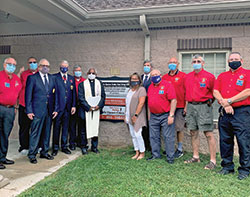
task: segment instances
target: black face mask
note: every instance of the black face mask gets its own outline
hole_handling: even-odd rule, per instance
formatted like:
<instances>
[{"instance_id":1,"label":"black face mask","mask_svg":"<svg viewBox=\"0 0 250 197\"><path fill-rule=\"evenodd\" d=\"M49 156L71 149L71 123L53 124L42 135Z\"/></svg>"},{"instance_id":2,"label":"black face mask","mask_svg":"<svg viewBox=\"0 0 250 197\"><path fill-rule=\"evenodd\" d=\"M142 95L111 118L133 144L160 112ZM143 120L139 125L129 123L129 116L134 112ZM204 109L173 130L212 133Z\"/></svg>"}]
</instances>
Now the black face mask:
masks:
<instances>
[{"instance_id":1,"label":"black face mask","mask_svg":"<svg viewBox=\"0 0 250 197\"><path fill-rule=\"evenodd\" d=\"M130 85L133 87L140 84L140 81L130 81Z\"/></svg>"},{"instance_id":2,"label":"black face mask","mask_svg":"<svg viewBox=\"0 0 250 197\"><path fill-rule=\"evenodd\" d=\"M241 62L239 61L232 61L234 62L229 62L229 67L234 70L238 69L241 65Z\"/></svg>"}]
</instances>

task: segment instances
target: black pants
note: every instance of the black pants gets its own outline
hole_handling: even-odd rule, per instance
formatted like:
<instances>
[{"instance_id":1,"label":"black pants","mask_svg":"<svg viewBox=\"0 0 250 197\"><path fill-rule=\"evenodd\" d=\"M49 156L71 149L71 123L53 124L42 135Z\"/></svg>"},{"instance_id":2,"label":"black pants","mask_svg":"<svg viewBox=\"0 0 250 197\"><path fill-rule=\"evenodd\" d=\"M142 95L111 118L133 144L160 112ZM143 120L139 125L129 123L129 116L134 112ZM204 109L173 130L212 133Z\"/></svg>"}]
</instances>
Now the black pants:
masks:
<instances>
[{"instance_id":1,"label":"black pants","mask_svg":"<svg viewBox=\"0 0 250 197\"><path fill-rule=\"evenodd\" d=\"M147 98L145 102L146 111L147 127L143 127L142 130L142 136L144 141L145 147L145 148L147 151L151 151L150 139L149 132L149 126L148 115L148 111Z\"/></svg>"},{"instance_id":2,"label":"black pants","mask_svg":"<svg viewBox=\"0 0 250 197\"><path fill-rule=\"evenodd\" d=\"M19 113L18 117L19 129L19 137L20 149L29 149L29 136L31 121L28 117L25 111L25 107L21 105L19 105Z\"/></svg>"},{"instance_id":3,"label":"black pants","mask_svg":"<svg viewBox=\"0 0 250 197\"><path fill-rule=\"evenodd\" d=\"M80 118L78 114L78 106L75 114L70 116L69 129L69 144L72 146L79 145L80 147L81 139L81 131Z\"/></svg>"},{"instance_id":4,"label":"black pants","mask_svg":"<svg viewBox=\"0 0 250 197\"><path fill-rule=\"evenodd\" d=\"M244 174L249 174L250 166L250 106L241 106L243 107L234 108L234 115L228 114L227 115L223 109L223 114L220 115L219 120L220 147L220 152L222 160L221 165L223 169L230 170L234 169L233 157L234 151L234 136L236 136L237 141L238 145L240 158L239 157L240 166L238 169L239 173Z\"/></svg>"},{"instance_id":5,"label":"black pants","mask_svg":"<svg viewBox=\"0 0 250 197\"><path fill-rule=\"evenodd\" d=\"M13 125L15 117L15 111L14 107L8 108L4 106L0 105L0 162L2 162L6 160L6 157L8 149L8 138L10 134L13 127Z\"/></svg>"}]
</instances>

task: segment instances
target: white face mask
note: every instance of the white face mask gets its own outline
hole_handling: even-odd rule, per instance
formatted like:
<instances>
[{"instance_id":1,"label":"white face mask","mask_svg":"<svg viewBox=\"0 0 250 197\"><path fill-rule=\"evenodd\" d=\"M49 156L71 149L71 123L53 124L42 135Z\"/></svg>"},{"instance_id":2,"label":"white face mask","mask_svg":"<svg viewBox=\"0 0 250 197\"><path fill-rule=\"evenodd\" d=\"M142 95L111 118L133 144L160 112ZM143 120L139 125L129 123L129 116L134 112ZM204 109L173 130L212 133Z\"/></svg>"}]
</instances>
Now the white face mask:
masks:
<instances>
[{"instance_id":1,"label":"white face mask","mask_svg":"<svg viewBox=\"0 0 250 197\"><path fill-rule=\"evenodd\" d=\"M96 78L96 75L95 75L91 73L91 74L88 75L88 79L93 80Z\"/></svg>"}]
</instances>

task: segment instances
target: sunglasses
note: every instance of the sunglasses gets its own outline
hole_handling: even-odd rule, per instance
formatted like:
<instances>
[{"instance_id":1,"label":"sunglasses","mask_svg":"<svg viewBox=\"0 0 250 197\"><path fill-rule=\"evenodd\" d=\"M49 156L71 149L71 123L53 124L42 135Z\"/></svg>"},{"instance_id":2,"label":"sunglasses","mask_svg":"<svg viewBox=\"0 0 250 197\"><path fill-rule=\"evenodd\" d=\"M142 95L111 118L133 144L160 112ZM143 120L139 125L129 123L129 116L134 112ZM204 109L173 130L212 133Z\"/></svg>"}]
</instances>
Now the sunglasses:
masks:
<instances>
[{"instance_id":1,"label":"sunglasses","mask_svg":"<svg viewBox=\"0 0 250 197\"><path fill-rule=\"evenodd\" d=\"M87 74L91 74L95 75L97 73L92 72L88 72Z\"/></svg>"},{"instance_id":2,"label":"sunglasses","mask_svg":"<svg viewBox=\"0 0 250 197\"><path fill-rule=\"evenodd\" d=\"M34 63L38 63L35 61L31 62L33 61L29 62L29 64Z\"/></svg>"},{"instance_id":3,"label":"sunglasses","mask_svg":"<svg viewBox=\"0 0 250 197\"><path fill-rule=\"evenodd\" d=\"M47 65L43 65L41 64L40 66L49 68L51 66Z\"/></svg>"},{"instance_id":4,"label":"sunglasses","mask_svg":"<svg viewBox=\"0 0 250 197\"><path fill-rule=\"evenodd\" d=\"M201 63L201 60L195 60L193 61L191 62L193 63Z\"/></svg>"}]
</instances>

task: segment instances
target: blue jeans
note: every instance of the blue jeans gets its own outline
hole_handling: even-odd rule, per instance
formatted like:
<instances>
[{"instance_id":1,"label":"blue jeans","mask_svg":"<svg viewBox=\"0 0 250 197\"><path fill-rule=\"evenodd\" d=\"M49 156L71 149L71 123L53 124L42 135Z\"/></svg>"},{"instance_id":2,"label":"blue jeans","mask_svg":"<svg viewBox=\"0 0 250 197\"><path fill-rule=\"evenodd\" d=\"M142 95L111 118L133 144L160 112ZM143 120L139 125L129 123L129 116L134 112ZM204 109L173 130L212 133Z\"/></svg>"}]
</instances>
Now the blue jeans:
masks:
<instances>
[{"instance_id":1,"label":"blue jeans","mask_svg":"<svg viewBox=\"0 0 250 197\"><path fill-rule=\"evenodd\" d=\"M6 160L6 157L8 149L8 138L10 134L13 127L13 125L15 117L15 111L14 107L8 108L4 106L0 105L0 162L2 162Z\"/></svg>"},{"instance_id":2,"label":"blue jeans","mask_svg":"<svg viewBox=\"0 0 250 197\"><path fill-rule=\"evenodd\" d=\"M239 173L245 174L249 174L250 166L250 106L241 106L243 107L234 108L234 115L228 114L227 115L223 109L223 115L220 115L219 120L220 147L220 152L222 160L221 165L223 169L230 170L234 170L233 156L234 152L234 137L235 135L237 140L239 151L239 156L240 154L239 160L240 166L238 169Z\"/></svg>"},{"instance_id":3,"label":"blue jeans","mask_svg":"<svg viewBox=\"0 0 250 197\"><path fill-rule=\"evenodd\" d=\"M174 160L175 144L175 128L174 124L168 125L168 117L169 113L157 114L155 114L151 113L149 122L150 142L152 150L152 156L159 158L161 157L160 153L161 145L161 129L163 134L165 144L166 156L168 161L170 161Z\"/></svg>"}]
</instances>

